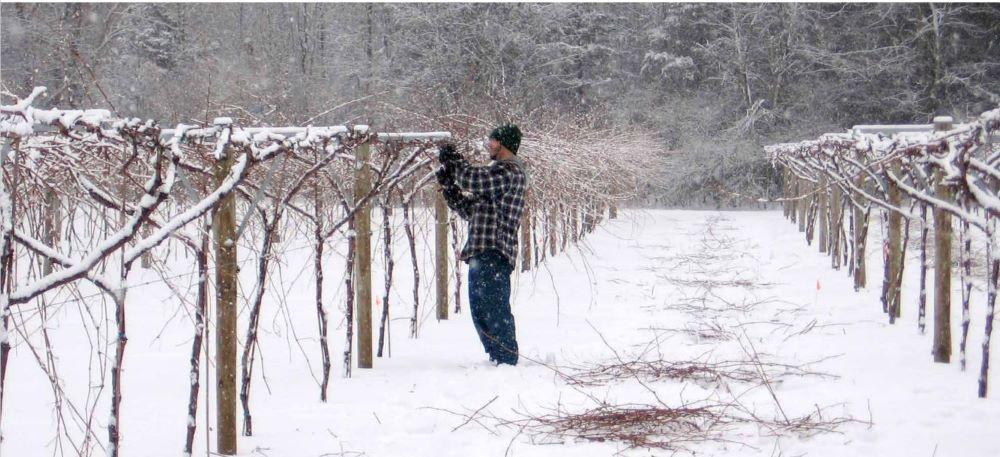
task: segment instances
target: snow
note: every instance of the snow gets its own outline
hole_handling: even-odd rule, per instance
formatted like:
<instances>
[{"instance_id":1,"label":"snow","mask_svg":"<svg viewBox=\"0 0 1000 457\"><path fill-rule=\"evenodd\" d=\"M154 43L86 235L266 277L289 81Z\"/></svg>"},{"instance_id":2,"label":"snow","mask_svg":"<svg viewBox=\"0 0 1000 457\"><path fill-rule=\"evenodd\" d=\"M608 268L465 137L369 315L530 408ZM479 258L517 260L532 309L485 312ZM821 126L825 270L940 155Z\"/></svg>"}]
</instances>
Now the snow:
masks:
<instances>
[{"instance_id":1,"label":"snow","mask_svg":"<svg viewBox=\"0 0 1000 457\"><path fill-rule=\"evenodd\" d=\"M91 252L78 261L68 261L72 264L65 269L52 272L26 285L20 286L9 295L12 302L23 302L43 293L55 285L73 278L87 275L95 265L109 255L115 248L123 243L138 230L141 215L140 211L154 206L160 201L155 198L147 198L151 196L145 193L140 201L139 210L127 222L123 227L98 244Z\"/></svg>"},{"instance_id":2,"label":"snow","mask_svg":"<svg viewBox=\"0 0 1000 457\"><path fill-rule=\"evenodd\" d=\"M442 140L451 138L451 132L412 132L390 133L383 133L381 132L377 134L380 141L415 141L419 140L424 141L429 141Z\"/></svg>"},{"instance_id":3,"label":"snow","mask_svg":"<svg viewBox=\"0 0 1000 457\"><path fill-rule=\"evenodd\" d=\"M174 157L181 158L184 156L183 152L180 147L180 145L184 138L186 131L193 127L182 123L177 125L175 130L176 134L170 138L168 142L171 152Z\"/></svg>"},{"instance_id":4,"label":"snow","mask_svg":"<svg viewBox=\"0 0 1000 457\"><path fill-rule=\"evenodd\" d=\"M225 149L228 145L230 141L230 136L232 132L232 129L228 127L228 124L224 124L227 126L223 127L220 138L216 141L216 145L214 151L214 156L216 160L221 160L225 153ZM217 123L220 119L216 119Z\"/></svg>"},{"instance_id":5,"label":"snow","mask_svg":"<svg viewBox=\"0 0 1000 457\"><path fill-rule=\"evenodd\" d=\"M232 167L229 174L225 179L213 192L191 207L167 221L151 235L136 242L134 246L125 252L124 257L126 262L133 261L144 253L172 235L176 231L198 217L207 212L221 199L230 193L237 186L244 176L248 159L245 154L238 157Z\"/></svg>"},{"instance_id":6,"label":"snow","mask_svg":"<svg viewBox=\"0 0 1000 457\"><path fill-rule=\"evenodd\" d=\"M915 325L919 252L910 252L904 282L902 319L889 326L879 304L880 249L869 249L869 287L856 293L845 271L836 271L779 212L628 211L622 218L604 224L580 247L550 259L539 270L515 274L513 307L523 359L517 367L492 367L486 360L467 311L443 321L434 321L432 266L433 232L418 234L424 287L420 339L407 338L412 276L405 239L398 239L391 310L392 357L376 359L372 370L353 369L353 378L345 379L338 359L343 349L343 241L336 238L325 259L331 351L335 361L327 404L318 400L319 355L308 236L289 238L275 247L285 266L266 295L260 335L261 362L251 396L255 436L239 437L240 455L495 456L608 456L622 449L620 443L577 440L541 445L512 429L498 429L496 435L443 409L468 415L494 398L488 412L511 420L516 411L544 413L555 407L575 411L594 406L594 399L615 403L652 403L658 401L634 379L593 387L570 387L546 364L567 372L570 366L613 361L616 355L681 360L740 358L743 353L736 341L689 336L676 330L715 324L738 333L769 358L786 363L814 363L808 367L837 377L791 377L774 383L775 394L788 416L800 416L824 407L823 415L851 417L863 422L843 426L838 434L775 438L756 428L739 428L726 436L736 443L694 446L698 454L718 456L901 456L926 455L985 457L1000 455L1000 392L995 385L990 399L975 398L985 292L974 287L967 373L954 364L933 364L930 354L932 327L922 336ZM189 358L193 323L179 307L178 298L149 271L137 271L129 279L129 345L125 355L122 456L174 456L181 452L188 418ZM53 451L52 393L42 371L22 346L15 346L7 381L4 455L48 455ZM90 396L97 381L89 371L90 349L75 303L50 306L51 336L68 396L81 404ZM735 395L764 417L778 414L768 391L739 383L699 383L662 380L644 382L667 404ZM741 285L713 287L715 296L694 312L684 312L678 305L703 293L692 280L730 281ZM194 455L205 455L205 410L215 417L215 391L208 406L199 404ZM189 284L198 283L192 259L172 256L170 266ZM254 271L244 267L240 289L252 291ZM739 310L719 306L722 301L759 304ZM868 246L879 246L881 230L874 224ZM622 454L640 456L670 454L636 449ZM431 211L415 210L414 219L432 221ZM253 262L252 249L240 248L241 262ZM95 417L106 417L107 391ZM382 284L378 265L372 284ZM41 341L38 332L28 332L32 341ZM214 377L214 366L201 368ZM241 335L248 316L241 315Z\"/></svg>"},{"instance_id":7,"label":"snow","mask_svg":"<svg viewBox=\"0 0 1000 457\"><path fill-rule=\"evenodd\" d=\"M43 86L38 86L33 89L31 94L27 97L18 101L18 103L11 105L0 105L0 111L7 112L11 112L22 111L30 107L36 97L44 93L47 89Z\"/></svg>"},{"instance_id":8,"label":"snow","mask_svg":"<svg viewBox=\"0 0 1000 457\"><path fill-rule=\"evenodd\" d=\"M93 127L98 127L103 122L112 120L110 111L102 109L72 110L65 110L55 109L43 110L32 107L36 97L45 92L45 87L36 87L28 97L13 105L0 105L0 132L12 134L15 136L24 137L31 135L34 131L35 124L52 125L58 124L64 128L70 128L80 123Z\"/></svg>"},{"instance_id":9,"label":"snow","mask_svg":"<svg viewBox=\"0 0 1000 457\"><path fill-rule=\"evenodd\" d=\"M224 156L226 148L230 143L249 145L256 160L267 160L272 155L286 149L294 149L304 146L308 147L327 140L332 140L334 151L339 150L338 135L346 134L367 135L371 129L368 125L319 127L274 127L234 128L232 117L214 118L212 128L193 128L180 123L175 129L165 129L161 131L161 139L166 139L174 157L182 157L180 143L186 139L218 136L215 142L214 156L218 160ZM63 129L71 129L79 124L101 129L102 135L115 136L117 128L137 128L142 121L134 118L128 119L115 118L110 111L102 109L74 110L49 109L43 110L32 107L35 97L44 92L45 88L39 87L27 98L13 105L0 105L0 133L21 137L29 137L34 133L36 124L51 125L59 124ZM383 141L429 141L450 138L450 132L407 132L399 133L377 132L377 137ZM99 139L93 134L86 134L84 139L91 141ZM153 125L147 120L142 132Z\"/></svg>"}]
</instances>

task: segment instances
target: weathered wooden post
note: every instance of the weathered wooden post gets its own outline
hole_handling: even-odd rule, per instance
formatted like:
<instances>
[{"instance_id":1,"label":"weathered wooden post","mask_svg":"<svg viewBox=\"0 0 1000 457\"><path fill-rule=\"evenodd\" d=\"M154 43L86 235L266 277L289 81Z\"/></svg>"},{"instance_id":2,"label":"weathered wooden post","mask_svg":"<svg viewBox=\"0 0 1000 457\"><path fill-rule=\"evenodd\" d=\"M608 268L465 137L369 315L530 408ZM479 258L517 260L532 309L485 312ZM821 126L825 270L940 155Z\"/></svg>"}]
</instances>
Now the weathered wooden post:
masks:
<instances>
[{"instance_id":1,"label":"weathered wooden post","mask_svg":"<svg viewBox=\"0 0 1000 457\"><path fill-rule=\"evenodd\" d=\"M789 201L786 199L790 196L789 185L789 173L786 167L781 167L782 189L782 195L783 199L782 202L783 216L786 218L790 218L789 209L790 208Z\"/></svg>"},{"instance_id":2,"label":"weathered wooden post","mask_svg":"<svg viewBox=\"0 0 1000 457\"><path fill-rule=\"evenodd\" d=\"M788 197L793 199L798 195L799 187L799 181L792 172L790 169L788 172ZM798 223L798 210L799 212L798 200L788 200L788 215L792 224Z\"/></svg>"},{"instance_id":3,"label":"weathered wooden post","mask_svg":"<svg viewBox=\"0 0 1000 457\"><path fill-rule=\"evenodd\" d=\"M808 207L808 200L802 196L806 193L806 181L803 179L796 179L796 198L799 198L796 202L796 208L798 227L799 232L805 233L806 227Z\"/></svg>"},{"instance_id":4,"label":"weathered wooden post","mask_svg":"<svg viewBox=\"0 0 1000 457\"><path fill-rule=\"evenodd\" d=\"M236 383L237 361L237 295L238 279L235 210L235 196L231 193L219 202L215 212L213 226L216 255L216 327L217 431L217 453L224 455L235 455L237 451L237 394ZM232 150L227 145L220 148L222 155L217 158L214 169L215 186L220 186L229 174L234 161ZM227 118L217 118L213 124L222 131L219 142L228 142L231 129L231 120Z\"/></svg>"},{"instance_id":5,"label":"weathered wooden post","mask_svg":"<svg viewBox=\"0 0 1000 457\"><path fill-rule=\"evenodd\" d=\"M828 210L828 180L826 176L822 175L819 182L819 201L818 205L819 221L819 253L827 253L830 241L828 234L829 227Z\"/></svg>"},{"instance_id":6,"label":"weathered wooden post","mask_svg":"<svg viewBox=\"0 0 1000 457\"><path fill-rule=\"evenodd\" d=\"M355 273L355 306L358 330L357 337L358 368L372 368L372 290L371 267L371 204L369 199L369 203L359 206L354 215ZM371 171L368 164L371 153L371 144L365 143L357 148L355 154L356 162L354 196L355 206L371 192Z\"/></svg>"},{"instance_id":7,"label":"weathered wooden post","mask_svg":"<svg viewBox=\"0 0 1000 457\"><path fill-rule=\"evenodd\" d=\"M844 218L844 198L842 190L838 187L833 187L830 199L831 210L830 233L829 233L831 245L829 251L831 254L834 269L839 270L841 266L843 258L843 242L842 238Z\"/></svg>"},{"instance_id":8,"label":"weathered wooden post","mask_svg":"<svg viewBox=\"0 0 1000 457\"><path fill-rule=\"evenodd\" d=\"M436 307L438 320L448 320L448 243L449 217L447 205L441 191L435 191L434 196L435 222L435 253L436 265L435 269L436 291Z\"/></svg>"},{"instance_id":9,"label":"weathered wooden post","mask_svg":"<svg viewBox=\"0 0 1000 457\"><path fill-rule=\"evenodd\" d=\"M854 278L854 287L856 291L866 286L866 249L868 226L868 213L856 207L854 213L855 226L854 231L855 255ZM858 189L864 189L865 183L865 174L860 171L855 179L855 184ZM864 198L860 193L855 197L859 203L864 202ZM863 157L858 157L859 162Z\"/></svg>"},{"instance_id":10,"label":"weathered wooden post","mask_svg":"<svg viewBox=\"0 0 1000 457\"><path fill-rule=\"evenodd\" d=\"M811 246L816 233L816 229L818 201L818 196L816 192L818 185L810 182L808 185L810 197L807 203L806 238L807 244Z\"/></svg>"},{"instance_id":11,"label":"weathered wooden post","mask_svg":"<svg viewBox=\"0 0 1000 457\"><path fill-rule=\"evenodd\" d=\"M887 261L890 266L886 270L888 287L886 296L887 310L890 315L890 323L894 323L895 319L900 317L901 291L901 280L900 271L902 267L902 215L895 211L890 211L888 215L888 257ZM893 207L900 208L902 204L901 190L889 180L888 201ZM894 164L889 168L894 175L898 175L900 168L898 164Z\"/></svg>"},{"instance_id":12,"label":"weathered wooden post","mask_svg":"<svg viewBox=\"0 0 1000 457\"><path fill-rule=\"evenodd\" d=\"M951 263L952 231L951 216L944 210L935 207L933 211L935 247L935 308L934 312L935 324L933 343L933 353L935 362L944 363L950 363L951 347L950 313L951 293ZM939 170L936 174L935 185L935 191L937 198L949 202L953 200L953 190L944 180L943 175ZM953 121L951 117L935 117L934 122L934 131L944 131L951 130Z\"/></svg>"}]
</instances>

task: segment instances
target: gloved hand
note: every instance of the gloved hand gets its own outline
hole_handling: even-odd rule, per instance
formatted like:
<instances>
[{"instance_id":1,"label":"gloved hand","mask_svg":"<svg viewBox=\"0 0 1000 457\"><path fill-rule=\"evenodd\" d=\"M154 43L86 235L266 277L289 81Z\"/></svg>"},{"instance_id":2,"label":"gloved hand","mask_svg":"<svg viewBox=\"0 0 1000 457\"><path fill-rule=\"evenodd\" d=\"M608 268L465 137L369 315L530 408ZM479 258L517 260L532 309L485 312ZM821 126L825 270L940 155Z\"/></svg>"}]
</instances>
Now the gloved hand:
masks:
<instances>
[{"instance_id":1,"label":"gloved hand","mask_svg":"<svg viewBox=\"0 0 1000 457\"><path fill-rule=\"evenodd\" d=\"M439 147L439 162L446 167L450 167L461 160L461 155L456 150L454 144L446 143Z\"/></svg>"},{"instance_id":2,"label":"gloved hand","mask_svg":"<svg viewBox=\"0 0 1000 457\"><path fill-rule=\"evenodd\" d=\"M454 187L454 172L449 166L443 166L437 169L436 175L437 181L441 186L446 187Z\"/></svg>"},{"instance_id":3,"label":"gloved hand","mask_svg":"<svg viewBox=\"0 0 1000 457\"><path fill-rule=\"evenodd\" d=\"M456 186L446 186L442 188L443 195L445 199L449 206L454 208L462 202L462 195L460 189Z\"/></svg>"}]
</instances>

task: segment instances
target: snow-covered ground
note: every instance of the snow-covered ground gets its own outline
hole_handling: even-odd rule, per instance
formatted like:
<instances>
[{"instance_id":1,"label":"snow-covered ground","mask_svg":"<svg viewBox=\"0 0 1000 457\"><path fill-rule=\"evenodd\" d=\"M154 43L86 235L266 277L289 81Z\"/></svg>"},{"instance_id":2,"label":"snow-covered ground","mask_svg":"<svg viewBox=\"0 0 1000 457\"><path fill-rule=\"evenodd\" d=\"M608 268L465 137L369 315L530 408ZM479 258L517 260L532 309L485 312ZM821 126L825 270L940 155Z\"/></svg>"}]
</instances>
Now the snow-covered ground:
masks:
<instances>
[{"instance_id":1,"label":"snow-covered ground","mask_svg":"<svg viewBox=\"0 0 1000 457\"><path fill-rule=\"evenodd\" d=\"M539 270L516 275L513 306L523 361L516 367L490 367L466 312L435 322L430 306L424 308L419 339L408 338L411 285L409 255L400 239L396 244L396 280L392 297L392 356L375 360L374 370L355 369L351 379L342 377L343 316L339 299L330 308L334 372L327 404L319 402L319 357L309 249L295 238L282 244L281 265L261 319L261 355L253 388L254 437L239 437L240 456L607 456L626 449L626 444L539 436L496 424L497 420L562 411L583 411L604 403L678 406L704 400L736 401L763 418L821 416L824 420L854 418L831 433L776 436L754 426L734 426L720 436L727 442L687 445L703 455L820 456L1000 456L1000 392L995 381L992 399L977 399L976 386L983 329L982 292L975 292L967 373L959 370L957 360L960 310L954 305L955 362L947 366L931 362L931 325L923 336L916 326L916 268L908 267L901 321L889 326L879 301L881 249L870 248L868 289L856 293L845 271L831 270L829 258L806 245L804 237L777 212L637 211L603 225L580 246L549 260ZM122 452L127 456L180 456L187 422L188 360L192 327L188 314L153 272L138 271L129 279L136 284L129 295L129 341L125 363ZM754 350L763 361L804 367L817 375L773 377L773 393L759 382L626 378L586 387L572 386L558 373L575 374L574 368L632 360L702 361L745 360ZM2 456L60 455L51 441L57 431L51 389L32 354L21 345L13 352L3 422ZM99 362L80 327L81 307L63 299L50 313L48 326L64 390L82 406L102 389L95 373ZM327 261L328 296L340 293L343 258L334 252ZM93 420L104 440L109 389L105 387ZM204 404L200 405L196 455L205 455ZM188 271L193 260L174 254L178 271ZM252 283L252 263L243 267L244 294ZM625 455L669 455L669 451L636 449ZM872 232L870 246L880 246L877 226ZM382 277L375 275L375 292L380 295ZM189 278L178 282L189 295ZM432 303L428 288L421 303ZM110 318L95 310L98 321Z\"/></svg>"}]
</instances>

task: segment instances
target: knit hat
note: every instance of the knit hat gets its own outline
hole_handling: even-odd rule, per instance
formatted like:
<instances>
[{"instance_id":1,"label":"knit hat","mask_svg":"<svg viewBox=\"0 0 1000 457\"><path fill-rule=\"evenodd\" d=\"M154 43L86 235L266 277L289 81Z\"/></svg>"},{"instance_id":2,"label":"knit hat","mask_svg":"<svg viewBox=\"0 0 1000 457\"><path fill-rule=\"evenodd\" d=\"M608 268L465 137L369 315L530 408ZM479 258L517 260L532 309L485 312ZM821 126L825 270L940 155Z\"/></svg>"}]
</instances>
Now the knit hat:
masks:
<instances>
[{"instance_id":1,"label":"knit hat","mask_svg":"<svg viewBox=\"0 0 1000 457\"><path fill-rule=\"evenodd\" d=\"M493 129L489 136L490 139L496 139L504 147L516 155L521 141L522 134L517 125L509 123L505 123Z\"/></svg>"}]
</instances>

